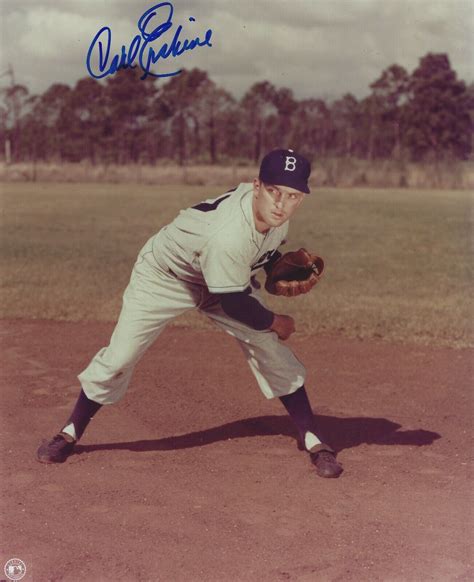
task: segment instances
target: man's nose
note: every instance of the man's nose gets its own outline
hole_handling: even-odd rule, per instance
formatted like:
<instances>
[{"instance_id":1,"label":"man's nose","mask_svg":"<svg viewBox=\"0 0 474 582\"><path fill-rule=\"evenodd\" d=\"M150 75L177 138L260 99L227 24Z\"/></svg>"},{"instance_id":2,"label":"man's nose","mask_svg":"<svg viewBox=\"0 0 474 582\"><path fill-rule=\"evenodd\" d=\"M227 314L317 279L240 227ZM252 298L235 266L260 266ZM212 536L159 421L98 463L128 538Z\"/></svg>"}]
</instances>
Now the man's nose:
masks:
<instances>
[{"instance_id":1,"label":"man's nose","mask_svg":"<svg viewBox=\"0 0 474 582\"><path fill-rule=\"evenodd\" d=\"M285 198L283 194L282 193L278 193L277 197L275 200L275 204L280 208L282 208L284 204L285 200Z\"/></svg>"}]
</instances>

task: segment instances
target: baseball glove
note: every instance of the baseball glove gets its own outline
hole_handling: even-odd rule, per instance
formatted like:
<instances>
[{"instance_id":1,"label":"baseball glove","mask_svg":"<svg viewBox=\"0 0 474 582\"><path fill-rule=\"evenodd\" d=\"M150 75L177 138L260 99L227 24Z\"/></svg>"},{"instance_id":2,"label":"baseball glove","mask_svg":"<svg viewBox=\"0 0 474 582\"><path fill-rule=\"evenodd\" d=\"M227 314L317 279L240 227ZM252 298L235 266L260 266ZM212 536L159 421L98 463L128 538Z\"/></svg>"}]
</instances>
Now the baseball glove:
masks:
<instances>
[{"instance_id":1,"label":"baseball glove","mask_svg":"<svg viewBox=\"0 0 474 582\"><path fill-rule=\"evenodd\" d=\"M318 282L322 275L324 268L324 262L322 258L318 256L310 254L306 249L300 248L299 250L285 253L274 263L267 274L265 288L271 294L289 297L294 297L309 292Z\"/></svg>"}]
</instances>

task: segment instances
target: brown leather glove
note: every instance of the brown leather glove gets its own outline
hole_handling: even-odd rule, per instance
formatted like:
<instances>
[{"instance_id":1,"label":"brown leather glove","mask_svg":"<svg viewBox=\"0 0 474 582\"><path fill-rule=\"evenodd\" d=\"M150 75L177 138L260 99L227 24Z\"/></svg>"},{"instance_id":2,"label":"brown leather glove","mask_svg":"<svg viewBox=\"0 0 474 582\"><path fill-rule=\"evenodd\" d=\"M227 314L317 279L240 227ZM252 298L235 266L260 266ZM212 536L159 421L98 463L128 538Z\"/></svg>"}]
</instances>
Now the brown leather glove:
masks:
<instances>
[{"instance_id":1,"label":"brown leather glove","mask_svg":"<svg viewBox=\"0 0 474 582\"><path fill-rule=\"evenodd\" d=\"M324 262L322 258L316 255L310 254L305 248L301 248L297 251L287 252L278 259L271 268L267 275L265 289L271 294L289 297L294 297L310 291L318 282L322 275L324 268Z\"/></svg>"}]
</instances>

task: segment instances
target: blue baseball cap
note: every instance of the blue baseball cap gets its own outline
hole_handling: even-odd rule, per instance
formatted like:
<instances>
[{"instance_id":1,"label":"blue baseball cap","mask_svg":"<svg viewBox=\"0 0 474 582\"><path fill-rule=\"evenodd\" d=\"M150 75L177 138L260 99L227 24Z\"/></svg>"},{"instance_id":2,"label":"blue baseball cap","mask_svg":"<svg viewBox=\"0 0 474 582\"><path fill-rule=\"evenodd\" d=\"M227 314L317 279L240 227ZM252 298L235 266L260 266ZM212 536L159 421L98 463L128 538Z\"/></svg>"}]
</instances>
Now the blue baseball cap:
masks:
<instances>
[{"instance_id":1,"label":"blue baseball cap","mask_svg":"<svg viewBox=\"0 0 474 582\"><path fill-rule=\"evenodd\" d=\"M309 194L308 180L311 172L311 166L308 160L291 149L278 149L270 152L263 158L260 166L259 179L264 183L291 187L299 191Z\"/></svg>"}]
</instances>

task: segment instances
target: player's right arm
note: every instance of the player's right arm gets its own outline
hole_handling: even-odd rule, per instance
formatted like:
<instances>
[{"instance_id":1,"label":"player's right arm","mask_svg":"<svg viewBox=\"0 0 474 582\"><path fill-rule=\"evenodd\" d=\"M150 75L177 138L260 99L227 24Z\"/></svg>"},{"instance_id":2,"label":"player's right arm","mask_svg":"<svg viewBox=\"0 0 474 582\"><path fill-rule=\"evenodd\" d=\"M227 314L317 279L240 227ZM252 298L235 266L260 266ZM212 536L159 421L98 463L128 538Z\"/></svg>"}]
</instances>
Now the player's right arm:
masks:
<instances>
[{"instance_id":1,"label":"player's right arm","mask_svg":"<svg viewBox=\"0 0 474 582\"><path fill-rule=\"evenodd\" d=\"M274 314L274 319L271 326L270 325L270 330L275 331L280 339L285 340L289 338L291 334L296 331L295 322L291 316L279 314Z\"/></svg>"},{"instance_id":2,"label":"player's right arm","mask_svg":"<svg viewBox=\"0 0 474 582\"><path fill-rule=\"evenodd\" d=\"M228 316L256 330L265 330L271 328L275 317L274 313L266 308L256 299L250 295L251 290L250 285L244 292L224 293L219 294L222 308Z\"/></svg>"},{"instance_id":3,"label":"player's right arm","mask_svg":"<svg viewBox=\"0 0 474 582\"><path fill-rule=\"evenodd\" d=\"M253 249L249 250L250 256L246 256L246 248L239 237L230 230L223 229L210 239L200 253L200 266L209 291L220 296L222 308L228 316L254 329L261 331L267 330L275 331L280 339L287 339L295 330L294 321L290 316L276 314L265 307L255 298L251 296L251 269L250 265L252 257Z\"/></svg>"},{"instance_id":4,"label":"player's right arm","mask_svg":"<svg viewBox=\"0 0 474 582\"><path fill-rule=\"evenodd\" d=\"M252 289L248 288L245 292L220 294L221 304L223 311L230 317L252 328L260 331L265 330L275 331L281 340L287 340L295 330L295 323L292 317L285 315L277 314L267 309L256 299L250 295Z\"/></svg>"}]
</instances>

